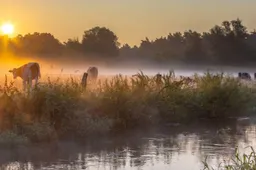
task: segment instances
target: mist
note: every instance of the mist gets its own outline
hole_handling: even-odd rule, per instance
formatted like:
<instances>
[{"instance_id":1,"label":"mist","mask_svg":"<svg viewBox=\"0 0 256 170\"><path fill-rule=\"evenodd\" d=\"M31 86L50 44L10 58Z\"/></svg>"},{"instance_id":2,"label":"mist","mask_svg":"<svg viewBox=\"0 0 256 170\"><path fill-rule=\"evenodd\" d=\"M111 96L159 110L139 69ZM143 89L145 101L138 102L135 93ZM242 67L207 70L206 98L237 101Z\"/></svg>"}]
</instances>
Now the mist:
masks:
<instances>
[{"instance_id":1,"label":"mist","mask_svg":"<svg viewBox=\"0 0 256 170\"><path fill-rule=\"evenodd\" d=\"M41 74L49 76L49 77L54 76L62 75L75 76L81 76L89 67L94 66L98 67L99 71L99 75L106 76L112 76L120 74L125 75L133 75L141 71L145 74L153 76L158 73L162 74L166 74L170 71L174 71L175 75L180 76L192 76L196 73L202 75L208 71L214 73L220 73L222 72L230 75L237 76L238 72L247 72L253 75L255 71L256 72L255 68L247 66L247 67L238 66L208 65L202 65L179 63L158 64L151 61L135 60L131 60L111 61L103 61L99 59L82 59L82 57L75 60L71 59L77 57L77 55L73 56L62 56L61 61L58 56L46 56L47 59L42 59L43 57L20 56L8 55L8 57L1 56L0 61L0 70L3 76L7 75L11 76L8 70L19 67L29 62L39 62L41 69Z\"/></svg>"}]
</instances>

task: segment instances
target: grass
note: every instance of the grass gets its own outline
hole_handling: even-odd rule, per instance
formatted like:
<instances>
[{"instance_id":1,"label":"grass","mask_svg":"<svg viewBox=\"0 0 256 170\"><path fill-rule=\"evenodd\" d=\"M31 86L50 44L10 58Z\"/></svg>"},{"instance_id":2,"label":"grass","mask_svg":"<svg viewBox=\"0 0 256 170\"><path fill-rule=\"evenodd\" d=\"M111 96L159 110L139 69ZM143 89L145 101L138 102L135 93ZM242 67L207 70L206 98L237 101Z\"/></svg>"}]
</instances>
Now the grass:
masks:
<instances>
[{"instance_id":1,"label":"grass","mask_svg":"<svg viewBox=\"0 0 256 170\"><path fill-rule=\"evenodd\" d=\"M248 87L235 78L228 77L221 74L214 74L206 73L201 77L195 75L193 81L189 81L185 78L176 79L173 72L163 76L160 82L154 77L149 77L141 72L133 77L129 77L118 75L112 78L89 85L86 90L80 86L80 82L71 78L64 80L58 79L54 81L48 80L41 83L29 94L24 93L14 86L14 82L8 82L6 77L4 85L0 87L0 143L6 139L6 133L11 134L11 139L17 137L18 141L41 142L48 142L55 141L59 139L68 138L84 139L90 136L107 134L135 128L161 125L167 123L185 123L203 118L224 120L230 117L247 115L253 111L253 104L256 98L254 86Z\"/></svg>"},{"instance_id":2,"label":"grass","mask_svg":"<svg viewBox=\"0 0 256 170\"><path fill-rule=\"evenodd\" d=\"M250 147L251 149L251 153L249 154L240 154L237 148L236 148L234 156L230 159L231 160L225 161L225 160L219 164L218 169L227 170L256 170L256 153L252 147ZM210 167L207 162L207 158L204 162L203 160L204 170L214 170L214 168Z\"/></svg>"}]
</instances>

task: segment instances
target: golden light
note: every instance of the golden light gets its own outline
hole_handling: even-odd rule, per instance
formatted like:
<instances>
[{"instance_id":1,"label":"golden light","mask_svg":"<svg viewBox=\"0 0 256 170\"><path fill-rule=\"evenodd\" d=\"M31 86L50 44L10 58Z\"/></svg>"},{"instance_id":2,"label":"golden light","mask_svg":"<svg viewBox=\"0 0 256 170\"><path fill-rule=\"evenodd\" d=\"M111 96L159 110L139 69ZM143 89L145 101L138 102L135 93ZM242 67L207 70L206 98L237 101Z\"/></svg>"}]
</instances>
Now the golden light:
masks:
<instances>
[{"instance_id":1,"label":"golden light","mask_svg":"<svg viewBox=\"0 0 256 170\"><path fill-rule=\"evenodd\" d=\"M13 34L14 30L14 28L13 24L9 23L6 23L1 26L1 30L4 35L9 35Z\"/></svg>"}]
</instances>

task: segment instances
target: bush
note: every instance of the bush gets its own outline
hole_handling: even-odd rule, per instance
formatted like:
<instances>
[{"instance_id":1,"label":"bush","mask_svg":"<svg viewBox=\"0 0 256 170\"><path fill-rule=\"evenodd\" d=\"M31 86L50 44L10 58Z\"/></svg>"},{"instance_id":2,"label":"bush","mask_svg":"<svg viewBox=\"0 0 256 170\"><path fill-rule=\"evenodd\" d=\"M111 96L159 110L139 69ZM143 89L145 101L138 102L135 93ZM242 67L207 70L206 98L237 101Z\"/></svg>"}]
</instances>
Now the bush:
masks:
<instances>
[{"instance_id":1,"label":"bush","mask_svg":"<svg viewBox=\"0 0 256 170\"><path fill-rule=\"evenodd\" d=\"M120 75L115 77L111 80L104 83L100 86L102 90L98 96L98 109L106 116L114 120L115 129L131 128L143 124L143 126L152 123L156 113L151 111L155 107L151 105L154 101L153 99L156 94L156 91L152 91L151 83L149 78L145 76L139 75L138 78L132 78L130 83L127 78Z\"/></svg>"},{"instance_id":2,"label":"bush","mask_svg":"<svg viewBox=\"0 0 256 170\"><path fill-rule=\"evenodd\" d=\"M242 85L240 81L236 79L230 77L226 77L222 74L213 75L207 72L203 77L196 77L197 89L195 94L194 92L194 97L192 100L195 102L191 102L195 110L200 113L201 116L211 118L227 118L227 117L240 115L245 113L248 108L251 99L250 96L249 89Z\"/></svg>"},{"instance_id":3,"label":"bush","mask_svg":"<svg viewBox=\"0 0 256 170\"><path fill-rule=\"evenodd\" d=\"M81 89L79 85L71 79L71 81L66 83L52 82L48 79L48 83L42 84L36 87L33 92L28 99L27 105L26 107L31 109L29 111L33 119L39 121L43 121L50 122L51 125L55 127L56 130L63 130L62 127L65 127L72 118L73 114L71 113L76 109L78 100L80 100L81 94Z\"/></svg>"},{"instance_id":4,"label":"bush","mask_svg":"<svg viewBox=\"0 0 256 170\"><path fill-rule=\"evenodd\" d=\"M86 113L86 111L78 111L74 113L74 118L70 123L68 127L69 127L69 133L80 138L84 138L89 135L103 135L109 133L113 125L113 120L110 119L106 117L93 116L93 115Z\"/></svg>"},{"instance_id":5,"label":"bush","mask_svg":"<svg viewBox=\"0 0 256 170\"><path fill-rule=\"evenodd\" d=\"M13 147L22 145L26 145L29 144L29 140L26 136L22 136L15 133L11 131L6 131L1 133L0 134L0 146L4 146Z\"/></svg>"},{"instance_id":6,"label":"bush","mask_svg":"<svg viewBox=\"0 0 256 170\"><path fill-rule=\"evenodd\" d=\"M57 140L57 136L56 132L52 126L47 122L38 122L28 125L26 125L23 127L23 131L21 133L25 136L32 142L49 142Z\"/></svg>"}]
</instances>

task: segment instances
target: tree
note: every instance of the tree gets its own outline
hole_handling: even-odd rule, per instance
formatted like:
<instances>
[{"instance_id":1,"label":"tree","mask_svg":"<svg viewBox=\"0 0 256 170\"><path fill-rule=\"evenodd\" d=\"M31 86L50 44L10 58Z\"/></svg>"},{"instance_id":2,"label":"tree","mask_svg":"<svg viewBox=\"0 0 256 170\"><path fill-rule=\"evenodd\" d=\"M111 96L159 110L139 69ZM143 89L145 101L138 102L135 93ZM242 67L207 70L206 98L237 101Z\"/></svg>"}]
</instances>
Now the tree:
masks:
<instances>
[{"instance_id":1,"label":"tree","mask_svg":"<svg viewBox=\"0 0 256 170\"><path fill-rule=\"evenodd\" d=\"M82 45L79 41L78 38L73 38L75 39L68 39L68 41L66 42L64 42L65 47L68 49L75 50L73 51L78 51L78 52L82 50Z\"/></svg>"},{"instance_id":2,"label":"tree","mask_svg":"<svg viewBox=\"0 0 256 170\"><path fill-rule=\"evenodd\" d=\"M213 27L210 31L210 36L209 34L208 39L211 45L211 50L214 51L215 56L220 63L230 64L231 63L236 63L247 62L248 58L248 54L250 50L246 44L246 40L248 36L248 34L245 26L242 25L242 21L239 19L235 19L237 20L228 21L224 21L221 26L217 26Z\"/></svg>"},{"instance_id":3,"label":"tree","mask_svg":"<svg viewBox=\"0 0 256 170\"><path fill-rule=\"evenodd\" d=\"M16 43L16 50L21 53L30 54L56 54L60 52L63 46L62 45L54 36L49 33L38 33L36 32L32 34L27 34L23 36L19 35L14 39L15 45Z\"/></svg>"},{"instance_id":4,"label":"tree","mask_svg":"<svg viewBox=\"0 0 256 170\"><path fill-rule=\"evenodd\" d=\"M118 50L119 45L118 38L112 31L105 27L95 27L91 29L84 32L84 33L82 41L82 46L83 50L85 53L96 54L103 56L117 56L119 52L119 48Z\"/></svg>"},{"instance_id":5,"label":"tree","mask_svg":"<svg viewBox=\"0 0 256 170\"><path fill-rule=\"evenodd\" d=\"M185 46L185 53L186 59L188 62L192 62L196 63L204 61L203 60L202 56L203 58L202 41L201 34L194 31L189 30L189 31L184 32Z\"/></svg>"}]
</instances>

